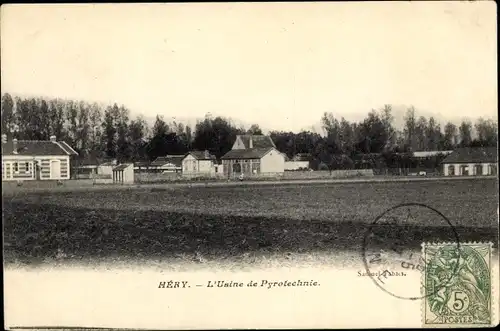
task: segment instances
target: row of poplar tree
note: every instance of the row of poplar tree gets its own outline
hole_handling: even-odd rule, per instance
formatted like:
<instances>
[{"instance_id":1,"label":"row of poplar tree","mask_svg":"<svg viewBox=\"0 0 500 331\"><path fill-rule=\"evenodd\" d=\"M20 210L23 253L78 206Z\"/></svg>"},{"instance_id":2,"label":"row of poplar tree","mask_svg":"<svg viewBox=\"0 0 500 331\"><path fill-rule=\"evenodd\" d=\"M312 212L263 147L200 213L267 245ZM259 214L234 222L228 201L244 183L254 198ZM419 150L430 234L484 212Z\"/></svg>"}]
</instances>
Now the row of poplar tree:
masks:
<instances>
[{"instance_id":1,"label":"row of poplar tree","mask_svg":"<svg viewBox=\"0 0 500 331\"><path fill-rule=\"evenodd\" d=\"M81 155L92 154L103 157L116 158L120 161L145 161L169 154L181 154L191 150L208 150L219 158L230 150L237 134L252 133L262 135L262 131L256 123L249 128L239 127L226 118L207 116L193 127L177 122L168 123L159 114L151 127L142 115L132 117L131 111L121 104L105 105L81 101L57 99L13 97L6 92L2 97L2 132L19 139L32 140L47 140L52 135L57 136L58 140L64 140L76 149ZM440 150L451 150L457 147L480 146L496 146L498 134L497 122L480 118L474 124L465 120L457 125L448 121L443 127L432 117L418 116L415 108L411 107L406 111L403 128L394 127L393 111L391 105L385 105L382 109L370 111L362 121L352 122L342 118L337 118L331 113L324 113L321 121L324 132L303 131L298 133L278 131L269 132L278 149L291 157L299 153L308 153L314 165L331 164L343 158L352 158L364 154Z\"/></svg>"}]
</instances>

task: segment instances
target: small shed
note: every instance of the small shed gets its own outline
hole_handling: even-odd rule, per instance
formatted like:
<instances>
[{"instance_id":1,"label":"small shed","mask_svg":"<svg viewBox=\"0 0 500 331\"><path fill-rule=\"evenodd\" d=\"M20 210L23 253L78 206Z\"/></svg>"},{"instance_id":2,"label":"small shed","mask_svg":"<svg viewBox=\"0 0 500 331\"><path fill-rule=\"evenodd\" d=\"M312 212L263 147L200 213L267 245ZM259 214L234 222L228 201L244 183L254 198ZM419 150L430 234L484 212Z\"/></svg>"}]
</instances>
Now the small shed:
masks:
<instances>
[{"instance_id":1,"label":"small shed","mask_svg":"<svg viewBox=\"0 0 500 331\"><path fill-rule=\"evenodd\" d=\"M132 164L121 164L113 168L112 173L113 183L127 184L131 184L134 183L134 165Z\"/></svg>"}]
</instances>

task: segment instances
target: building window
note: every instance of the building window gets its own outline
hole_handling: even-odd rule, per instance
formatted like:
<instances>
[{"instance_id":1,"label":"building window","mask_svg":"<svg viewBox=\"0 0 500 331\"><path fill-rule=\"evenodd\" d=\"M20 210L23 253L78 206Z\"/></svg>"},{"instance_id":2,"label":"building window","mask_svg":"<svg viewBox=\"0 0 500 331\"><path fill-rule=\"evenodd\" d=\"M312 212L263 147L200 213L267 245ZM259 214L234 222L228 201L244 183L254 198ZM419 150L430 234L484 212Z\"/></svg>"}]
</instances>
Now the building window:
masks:
<instances>
[{"instance_id":1,"label":"building window","mask_svg":"<svg viewBox=\"0 0 500 331\"><path fill-rule=\"evenodd\" d=\"M19 165L16 161L13 165L14 167L14 172L17 172L15 173L19 172Z\"/></svg>"},{"instance_id":2,"label":"building window","mask_svg":"<svg viewBox=\"0 0 500 331\"><path fill-rule=\"evenodd\" d=\"M459 168L461 168L460 174L464 176L468 176L469 174L469 167L467 165L463 165Z\"/></svg>"},{"instance_id":3,"label":"building window","mask_svg":"<svg viewBox=\"0 0 500 331\"><path fill-rule=\"evenodd\" d=\"M455 167L453 165L449 165L448 168L448 173L450 176L454 176L455 174Z\"/></svg>"},{"instance_id":4,"label":"building window","mask_svg":"<svg viewBox=\"0 0 500 331\"><path fill-rule=\"evenodd\" d=\"M196 171L196 161L193 161L193 171Z\"/></svg>"},{"instance_id":5,"label":"building window","mask_svg":"<svg viewBox=\"0 0 500 331\"><path fill-rule=\"evenodd\" d=\"M254 160L252 163L252 173L256 174L260 173L260 160Z\"/></svg>"},{"instance_id":6,"label":"building window","mask_svg":"<svg viewBox=\"0 0 500 331\"><path fill-rule=\"evenodd\" d=\"M27 162L25 164L25 172L30 172L30 164L31 163Z\"/></svg>"},{"instance_id":7,"label":"building window","mask_svg":"<svg viewBox=\"0 0 500 331\"><path fill-rule=\"evenodd\" d=\"M242 165L241 170L242 173L247 174L249 173L249 166L248 164L244 162Z\"/></svg>"},{"instance_id":8,"label":"building window","mask_svg":"<svg viewBox=\"0 0 500 331\"><path fill-rule=\"evenodd\" d=\"M233 164L233 172L237 173L241 173L241 167L240 162L239 164L237 160L236 163Z\"/></svg>"},{"instance_id":9,"label":"building window","mask_svg":"<svg viewBox=\"0 0 500 331\"><path fill-rule=\"evenodd\" d=\"M475 168L475 173L473 174L478 175L483 175L483 171L482 171L483 169L482 164L478 164L474 166Z\"/></svg>"},{"instance_id":10,"label":"building window","mask_svg":"<svg viewBox=\"0 0 500 331\"><path fill-rule=\"evenodd\" d=\"M497 173L497 165L493 164L490 164L489 167L489 175L496 175Z\"/></svg>"}]
</instances>

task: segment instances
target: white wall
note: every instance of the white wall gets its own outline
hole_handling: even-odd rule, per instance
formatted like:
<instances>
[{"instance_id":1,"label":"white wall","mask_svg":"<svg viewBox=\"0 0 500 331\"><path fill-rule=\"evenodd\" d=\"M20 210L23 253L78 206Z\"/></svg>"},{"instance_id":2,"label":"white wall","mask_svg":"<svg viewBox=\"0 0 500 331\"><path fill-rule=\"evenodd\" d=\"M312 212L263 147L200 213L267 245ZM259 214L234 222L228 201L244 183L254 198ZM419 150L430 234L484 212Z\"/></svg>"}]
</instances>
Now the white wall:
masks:
<instances>
[{"instance_id":1,"label":"white wall","mask_svg":"<svg viewBox=\"0 0 500 331\"><path fill-rule=\"evenodd\" d=\"M264 156L261 160L261 173L280 173L284 172L285 166L285 159L282 153L281 153L277 150L273 148L273 149Z\"/></svg>"},{"instance_id":2,"label":"white wall","mask_svg":"<svg viewBox=\"0 0 500 331\"><path fill-rule=\"evenodd\" d=\"M196 160L193 156L189 154L182 160L182 172L185 173L190 173L194 171L194 167L193 163L197 163L196 162ZM196 164L196 168L197 168L197 164Z\"/></svg>"},{"instance_id":3,"label":"white wall","mask_svg":"<svg viewBox=\"0 0 500 331\"><path fill-rule=\"evenodd\" d=\"M483 170L482 168L483 174L484 175L493 175L490 171L489 165L488 163L484 163L482 164Z\"/></svg>"},{"instance_id":4,"label":"white wall","mask_svg":"<svg viewBox=\"0 0 500 331\"><path fill-rule=\"evenodd\" d=\"M198 163L198 172L203 173L207 173L214 172L215 170L213 167L213 161L209 160L199 160Z\"/></svg>"},{"instance_id":5,"label":"white wall","mask_svg":"<svg viewBox=\"0 0 500 331\"><path fill-rule=\"evenodd\" d=\"M211 160L198 160L195 158L190 154L183 159L182 164L182 169L183 173L190 174L194 173L198 174L215 172L215 170L213 166L213 161Z\"/></svg>"},{"instance_id":6,"label":"white wall","mask_svg":"<svg viewBox=\"0 0 500 331\"><path fill-rule=\"evenodd\" d=\"M41 169L40 180L48 179L70 179L70 160L69 156L38 156L34 159L40 163ZM50 161L59 159L60 163L60 169L61 173L59 178L55 177L51 177L50 166Z\"/></svg>"},{"instance_id":7,"label":"white wall","mask_svg":"<svg viewBox=\"0 0 500 331\"><path fill-rule=\"evenodd\" d=\"M309 161L286 161L285 164L285 170L297 170L301 168L309 168Z\"/></svg>"},{"instance_id":8,"label":"white wall","mask_svg":"<svg viewBox=\"0 0 500 331\"><path fill-rule=\"evenodd\" d=\"M133 164L129 164L129 165L126 169L125 168L123 173L124 177L123 179L125 183L134 183L134 173Z\"/></svg>"},{"instance_id":9,"label":"white wall","mask_svg":"<svg viewBox=\"0 0 500 331\"><path fill-rule=\"evenodd\" d=\"M224 173L224 169L223 164L216 164L218 165L214 165L214 170L216 174L223 175Z\"/></svg>"},{"instance_id":10,"label":"white wall","mask_svg":"<svg viewBox=\"0 0 500 331\"><path fill-rule=\"evenodd\" d=\"M97 173L100 175L112 175L112 170L114 166L107 166L99 165L97 169Z\"/></svg>"},{"instance_id":11,"label":"white wall","mask_svg":"<svg viewBox=\"0 0 500 331\"><path fill-rule=\"evenodd\" d=\"M134 182L134 169L133 164L127 164L127 167L121 171L114 171L112 177L113 175L113 181L114 183L133 184Z\"/></svg>"}]
</instances>

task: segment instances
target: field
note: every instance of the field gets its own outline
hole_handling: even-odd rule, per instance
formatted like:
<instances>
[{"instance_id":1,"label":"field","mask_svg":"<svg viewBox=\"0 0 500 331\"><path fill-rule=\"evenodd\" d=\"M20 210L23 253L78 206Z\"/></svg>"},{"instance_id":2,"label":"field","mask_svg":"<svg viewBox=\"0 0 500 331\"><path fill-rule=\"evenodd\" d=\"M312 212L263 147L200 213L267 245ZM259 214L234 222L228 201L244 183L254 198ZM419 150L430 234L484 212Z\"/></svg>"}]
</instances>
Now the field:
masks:
<instances>
[{"instance_id":1,"label":"field","mask_svg":"<svg viewBox=\"0 0 500 331\"><path fill-rule=\"evenodd\" d=\"M109 264L125 261L142 261L168 259L183 261L238 261L253 256L287 255L299 253L314 254L320 252L360 251L367 227L385 210L400 203L414 202L428 205L438 210L451 221L462 242L486 240L498 243L498 182L494 179L474 179L445 181L301 184L285 185L253 185L234 187L208 187L140 188L124 191L92 191L40 193L23 193L3 198L4 242L4 260L7 265L39 266L57 261L65 264L103 261ZM414 222L383 227L381 235L387 239L402 238L406 247L418 248L423 240L454 240L453 232L448 225L420 219Z\"/></svg>"}]
</instances>

